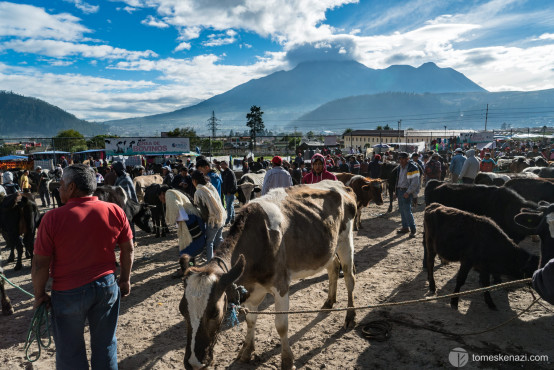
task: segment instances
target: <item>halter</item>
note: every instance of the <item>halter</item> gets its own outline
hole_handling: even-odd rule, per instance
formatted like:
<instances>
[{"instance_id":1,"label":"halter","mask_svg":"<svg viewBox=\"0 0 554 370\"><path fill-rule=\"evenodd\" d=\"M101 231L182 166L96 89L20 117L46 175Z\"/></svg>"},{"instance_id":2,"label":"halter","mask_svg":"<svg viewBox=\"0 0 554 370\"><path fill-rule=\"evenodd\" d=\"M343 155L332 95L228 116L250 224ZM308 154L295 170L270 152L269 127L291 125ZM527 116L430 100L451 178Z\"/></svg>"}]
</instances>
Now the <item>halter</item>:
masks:
<instances>
[{"instance_id":1,"label":"halter","mask_svg":"<svg viewBox=\"0 0 554 370\"><path fill-rule=\"evenodd\" d=\"M228 267L227 263L221 257L217 256L213 256L212 259L212 260L216 260L217 263L220 268L226 273L228 273L230 269ZM221 265L222 263L223 265L223 266Z\"/></svg>"}]
</instances>

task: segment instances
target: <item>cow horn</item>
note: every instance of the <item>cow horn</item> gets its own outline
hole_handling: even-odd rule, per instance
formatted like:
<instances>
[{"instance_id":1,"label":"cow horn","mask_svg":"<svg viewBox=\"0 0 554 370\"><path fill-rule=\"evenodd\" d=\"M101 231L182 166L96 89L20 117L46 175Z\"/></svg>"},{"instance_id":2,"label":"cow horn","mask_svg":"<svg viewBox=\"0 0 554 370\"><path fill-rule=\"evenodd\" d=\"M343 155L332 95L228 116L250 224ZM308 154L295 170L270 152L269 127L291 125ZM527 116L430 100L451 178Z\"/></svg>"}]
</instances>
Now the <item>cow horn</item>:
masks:
<instances>
[{"instance_id":1,"label":"cow horn","mask_svg":"<svg viewBox=\"0 0 554 370\"><path fill-rule=\"evenodd\" d=\"M241 254L238 260L228 272L222 275L219 281L219 285L222 292L225 291L228 286L232 284L239 279L243 272L245 267L245 257Z\"/></svg>"}]
</instances>

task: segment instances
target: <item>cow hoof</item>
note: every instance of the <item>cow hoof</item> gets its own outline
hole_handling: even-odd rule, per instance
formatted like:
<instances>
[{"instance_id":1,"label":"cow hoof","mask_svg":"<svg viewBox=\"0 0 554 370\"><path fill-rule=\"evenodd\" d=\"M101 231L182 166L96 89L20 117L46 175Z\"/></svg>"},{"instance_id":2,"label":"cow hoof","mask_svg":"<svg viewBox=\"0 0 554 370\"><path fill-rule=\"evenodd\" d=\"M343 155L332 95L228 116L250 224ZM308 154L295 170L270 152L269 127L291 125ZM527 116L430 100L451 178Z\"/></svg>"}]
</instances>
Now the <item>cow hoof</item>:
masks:
<instances>
[{"instance_id":1,"label":"cow hoof","mask_svg":"<svg viewBox=\"0 0 554 370\"><path fill-rule=\"evenodd\" d=\"M25 258L27 259L31 258L31 254L27 251L25 253Z\"/></svg>"},{"instance_id":2,"label":"cow hoof","mask_svg":"<svg viewBox=\"0 0 554 370\"><path fill-rule=\"evenodd\" d=\"M322 307L322 309L331 309L333 306L335 302L328 299L327 299Z\"/></svg>"},{"instance_id":3,"label":"cow hoof","mask_svg":"<svg viewBox=\"0 0 554 370\"><path fill-rule=\"evenodd\" d=\"M3 302L2 307L2 314L6 316L14 314L14 310L9 299L5 302Z\"/></svg>"},{"instance_id":4,"label":"cow hoof","mask_svg":"<svg viewBox=\"0 0 554 370\"><path fill-rule=\"evenodd\" d=\"M15 260L15 256L14 254L10 254L6 262L9 263L14 262Z\"/></svg>"},{"instance_id":5,"label":"cow hoof","mask_svg":"<svg viewBox=\"0 0 554 370\"><path fill-rule=\"evenodd\" d=\"M14 271L17 271L22 269L22 264L20 260L19 262L17 262L14 268Z\"/></svg>"},{"instance_id":6,"label":"cow hoof","mask_svg":"<svg viewBox=\"0 0 554 370\"><path fill-rule=\"evenodd\" d=\"M458 300L456 299L452 299L450 303L451 308L455 310L458 310Z\"/></svg>"},{"instance_id":7,"label":"cow hoof","mask_svg":"<svg viewBox=\"0 0 554 370\"><path fill-rule=\"evenodd\" d=\"M239 352L238 359L241 362L246 363L250 362L251 358L251 355L254 350L254 347L243 345L243 346Z\"/></svg>"},{"instance_id":8,"label":"cow hoof","mask_svg":"<svg viewBox=\"0 0 554 370\"><path fill-rule=\"evenodd\" d=\"M346 329L351 329L355 327L355 312L353 311L348 311L346 317L344 327Z\"/></svg>"},{"instance_id":9,"label":"cow hoof","mask_svg":"<svg viewBox=\"0 0 554 370\"><path fill-rule=\"evenodd\" d=\"M282 357L281 368L283 370L293 370L297 368L294 365L294 361L292 358L286 357Z\"/></svg>"}]
</instances>

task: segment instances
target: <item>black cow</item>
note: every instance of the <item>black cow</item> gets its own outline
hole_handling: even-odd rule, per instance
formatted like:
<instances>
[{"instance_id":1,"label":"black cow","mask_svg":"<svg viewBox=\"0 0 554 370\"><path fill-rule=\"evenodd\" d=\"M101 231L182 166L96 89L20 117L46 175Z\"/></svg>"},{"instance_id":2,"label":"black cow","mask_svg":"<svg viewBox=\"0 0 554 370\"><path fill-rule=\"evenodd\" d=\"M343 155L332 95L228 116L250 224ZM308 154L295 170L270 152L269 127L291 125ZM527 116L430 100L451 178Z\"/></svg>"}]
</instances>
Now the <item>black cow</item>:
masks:
<instances>
[{"instance_id":1,"label":"black cow","mask_svg":"<svg viewBox=\"0 0 554 370\"><path fill-rule=\"evenodd\" d=\"M501 186L511 179L509 176L504 174L498 174L490 172L479 172L475 178L474 181L475 184Z\"/></svg>"},{"instance_id":2,"label":"black cow","mask_svg":"<svg viewBox=\"0 0 554 370\"><path fill-rule=\"evenodd\" d=\"M158 184L153 184L145 188L144 193L144 202L152 207L152 212L153 228L156 238L159 238L161 232L161 237L165 237L169 230L165 220L165 208L159 198L161 191L161 186L165 186Z\"/></svg>"},{"instance_id":3,"label":"black cow","mask_svg":"<svg viewBox=\"0 0 554 370\"><path fill-rule=\"evenodd\" d=\"M550 259L554 258L554 203L541 202L539 207L536 211L530 210L522 210L522 212L515 217L515 222L519 225L526 228L530 234L539 235L541 242L541 260L539 266L541 269Z\"/></svg>"},{"instance_id":4,"label":"black cow","mask_svg":"<svg viewBox=\"0 0 554 370\"><path fill-rule=\"evenodd\" d=\"M430 293L435 293L436 287L433 272L435 256L438 254L443 260L460 262L460 267L457 274L454 293L458 293L465 282L469 271L473 268L479 271L479 281L481 286L485 287L490 285L490 275L506 275L515 279L530 277L537 268L539 263L539 257L531 254L517 246L491 219L436 203L432 203L425 209L424 218L424 246L427 253L426 259L429 287ZM489 308L497 310L489 292L484 292L484 298ZM454 296L450 302L452 309L457 309L459 298Z\"/></svg>"},{"instance_id":5,"label":"black cow","mask_svg":"<svg viewBox=\"0 0 554 370\"><path fill-rule=\"evenodd\" d=\"M550 203L554 203L554 183L545 179L535 178L518 178L509 180L504 186L513 190L527 200L537 203L541 201L546 201Z\"/></svg>"},{"instance_id":6,"label":"black cow","mask_svg":"<svg viewBox=\"0 0 554 370\"><path fill-rule=\"evenodd\" d=\"M387 188L389 196L389 202L390 200L389 207L387 212L392 212L393 207L393 203L395 191L398 175L398 163L394 162L387 162L382 164L379 178L387 181Z\"/></svg>"},{"instance_id":7,"label":"black cow","mask_svg":"<svg viewBox=\"0 0 554 370\"><path fill-rule=\"evenodd\" d=\"M110 186L107 185L98 187L94 192L93 195L98 197L98 199L104 201L116 204L123 209L129 221L133 222L142 230L148 233L152 233L153 227L152 223L153 213L148 205L139 203L129 198L124 189L118 186Z\"/></svg>"},{"instance_id":8,"label":"black cow","mask_svg":"<svg viewBox=\"0 0 554 370\"><path fill-rule=\"evenodd\" d=\"M11 302L7 295L5 291L5 286L4 279L0 278L0 300L2 312L3 315L10 315L14 313L13 306L12 308ZM0 261L0 274L4 274L3 269L1 263L1 259Z\"/></svg>"},{"instance_id":9,"label":"black cow","mask_svg":"<svg viewBox=\"0 0 554 370\"><path fill-rule=\"evenodd\" d=\"M26 257L30 258L33 253L36 230L40 216L37 205L33 201L19 193L15 193L5 197L0 204L0 229L3 237L10 251L10 255L7 262L13 262L15 259L15 250L17 250L17 261L14 270L20 270L22 266L23 246L25 246ZM20 238L23 234L23 240Z\"/></svg>"},{"instance_id":10,"label":"black cow","mask_svg":"<svg viewBox=\"0 0 554 370\"><path fill-rule=\"evenodd\" d=\"M517 243L521 242L529 233L527 229L515 223L514 218L522 208L537 209L537 204L526 200L514 191L505 187L479 185L446 183L435 180L430 180L425 189L425 198L428 205L436 202L444 205L491 218L507 235Z\"/></svg>"}]
</instances>

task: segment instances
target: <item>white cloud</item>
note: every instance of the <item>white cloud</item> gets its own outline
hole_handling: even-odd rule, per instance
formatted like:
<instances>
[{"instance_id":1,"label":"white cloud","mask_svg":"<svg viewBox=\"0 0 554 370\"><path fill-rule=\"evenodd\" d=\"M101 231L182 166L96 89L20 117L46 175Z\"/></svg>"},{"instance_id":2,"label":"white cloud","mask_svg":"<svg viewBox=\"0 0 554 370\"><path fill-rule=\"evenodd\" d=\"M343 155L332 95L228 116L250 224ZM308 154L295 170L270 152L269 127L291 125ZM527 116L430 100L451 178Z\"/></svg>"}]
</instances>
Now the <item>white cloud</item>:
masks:
<instances>
[{"instance_id":1,"label":"white cloud","mask_svg":"<svg viewBox=\"0 0 554 370\"><path fill-rule=\"evenodd\" d=\"M191 44L187 42L181 42L174 50L175 52L185 50L190 50L191 46Z\"/></svg>"},{"instance_id":2,"label":"white cloud","mask_svg":"<svg viewBox=\"0 0 554 370\"><path fill-rule=\"evenodd\" d=\"M122 8L118 8L118 10L122 9L124 11L130 14L131 14L137 10L137 8L129 6L126 6Z\"/></svg>"},{"instance_id":3,"label":"white cloud","mask_svg":"<svg viewBox=\"0 0 554 370\"><path fill-rule=\"evenodd\" d=\"M70 41L74 41L83 37L83 34L91 32L89 29L79 24L80 19L69 14L64 13L53 15L46 13L44 9L28 5L0 2L0 37L10 37L50 39Z\"/></svg>"},{"instance_id":4,"label":"white cloud","mask_svg":"<svg viewBox=\"0 0 554 370\"><path fill-rule=\"evenodd\" d=\"M85 2L81 0L63 0L66 2L73 3L77 9L81 10L82 12L86 14L90 14L98 12L100 6L96 5L92 5Z\"/></svg>"},{"instance_id":5,"label":"white cloud","mask_svg":"<svg viewBox=\"0 0 554 370\"><path fill-rule=\"evenodd\" d=\"M168 24L153 17L154 16L149 15L146 19L142 20L141 23L142 24L158 28L168 28L169 26Z\"/></svg>"},{"instance_id":6,"label":"white cloud","mask_svg":"<svg viewBox=\"0 0 554 370\"><path fill-rule=\"evenodd\" d=\"M231 29L226 31L225 35L221 35L212 34L207 36L209 40L202 42L202 45L210 47L213 46L219 46L223 45L232 44L237 41L236 36L237 36L237 32Z\"/></svg>"},{"instance_id":7,"label":"white cloud","mask_svg":"<svg viewBox=\"0 0 554 370\"><path fill-rule=\"evenodd\" d=\"M550 33L544 33L538 37L538 40L554 40L554 34Z\"/></svg>"},{"instance_id":8,"label":"white cloud","mask_svg":"<svg viewBox=\"0 0 554 370\"><path fill-rule=\"evenodd\" d=\"M130 59L130 60L147 57L155 57L158 55L151 50L141 51L131 51L106 45L90 45L54 40L34 40L12 40L0 44L0 50L13 50L22 53L31 53L60 58L75 55L91 58L110 59Z\"/></svg>"}]
</instances>

